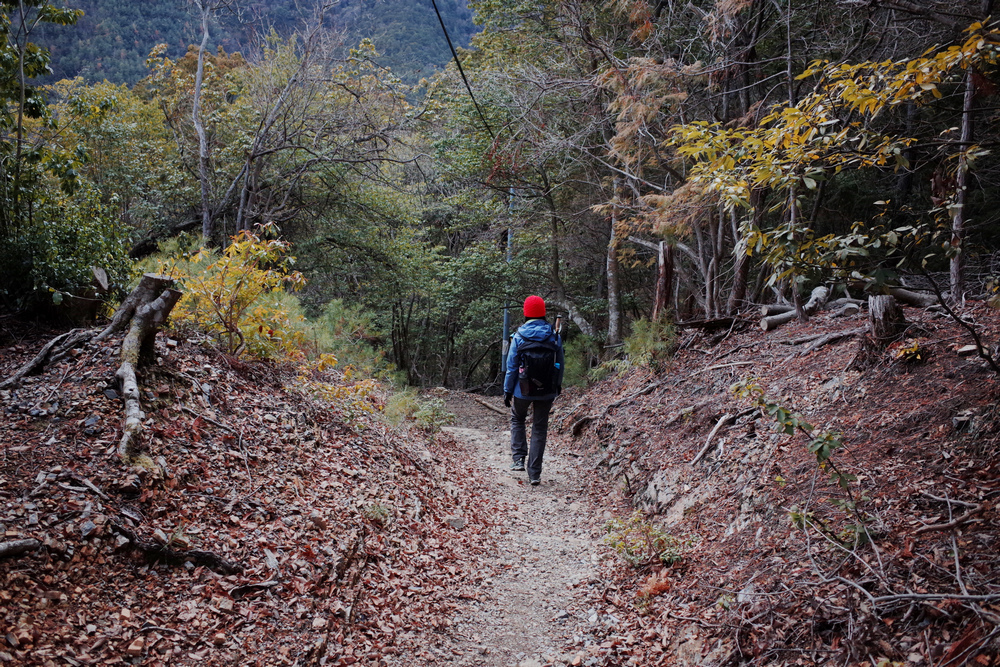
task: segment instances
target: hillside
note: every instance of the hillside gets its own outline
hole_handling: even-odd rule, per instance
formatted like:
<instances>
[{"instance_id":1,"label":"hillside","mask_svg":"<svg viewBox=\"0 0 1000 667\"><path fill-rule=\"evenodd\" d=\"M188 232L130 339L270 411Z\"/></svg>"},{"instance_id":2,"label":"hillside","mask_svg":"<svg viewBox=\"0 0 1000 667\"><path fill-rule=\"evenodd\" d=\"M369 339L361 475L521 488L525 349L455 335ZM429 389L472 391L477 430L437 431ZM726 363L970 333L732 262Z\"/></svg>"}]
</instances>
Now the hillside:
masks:
<instances>
[{"instance_id":1,"label":"hillside","mask_svg":"<svg viewBox=\"0 0 1000 667\"><path fill-rule=\"evenodd\" d=\"M872 353L856 335L865 315L835 319L826 314L767 333L738 320L718 330L685 329L677 353L661 374L638 369L601 385L561 410L562 433L576 442L601 480L614 484L661 529L684 543L683 556L674 566L648 565L638 570L615 565L604 572L616 580L606 594L606 611L618 619L602 629L607 664L751 665L993 665L998 660L998 540L1000 529L997 445L1000 440L997 377L982 360L955 352L970 342L967 332L941 314L906 308L910 338L882 353ZM830 463L820 467L804 432L782 433L775 418L734 395L732 386L741 381L756 382L774 404L823 430L839 433L844 444L830 459L838 471L857 477L842 488L832 480ZM996 311L977 304L962 316L994 341L1000 328ZM853 332L815 349L829 334Z\"/></svg>"},{"instance_id":2,"label":"hillside","mask_svg":"<svg viewBox=\"0 0 1000 667\"><path fill-rule=\"evenodd\" d=\"M134 83L148 74L144 63L153 45L167 43L171 57L183 56L189 45L200 43L200 23L192 8L180 0L157 0L140 4L105 0L80 0L67 5L84 10L84 15L75 26L45 26L38 41L49 48L52 54L53 80L82 76L89 82L108 80L115 83ZM372 39L381 55L381 62L410 84L444 66L452 58L430 0L382 0L374 3L361 0L348 0L331 9L327 19L331 27L345 31L345 43L351 47L366 37ZM235 3L235 12L222 12L212 28L211 48L223 47L227 52L246 51L255 34L265 34L273 27L279 34L289 35L312 15L311 5L289 0L266 3ZM455 45L466 47L475 31L470 10L463 0L443 0L438 3Z\"/></svg>"},{"instance_id":3,"label":"hillside","mask_svg":"<svg viewBox=\"0 0 1000 667\"><path fill-rule=\"evenodd\" d=\"M540 488L508 473L507 435L500 402L437 389L459 426L435 435L411 427L393 428L377 416L384 395L329 402L305 391L304 375L274 364L241 362L212 351L202 339L160 336L157 361L143 377L150 454L162 476L140 467L125 470L113 454L122 409L108 380L116 364L116 342L90 346L1 396L5 409L0 478L4 541L36 539L42 547L1 561L0 663L42 665L60 659L71 664L173 664L552 665L996 665L998 657L997 469L997 378L980 360L957 354L967 336L954 322L933 312L907 308L911 340L884 353L873 353L858 337L863 315L834 318L827 314L765 334L738 318L720 328L683 329L675 356L660 369L635 368L560 399ZM803 435L778 433L774 418L732 394L733 382L752 379L791 415L841 434L845 445L830 457L839 472L856 476L841 489L820 468ZM6 323L0 365L3 377L34 353L47 336ZM626 521L635 507L630 564L603 538L606 520ZM973 305L963 315L991 339L1000 334L1000 318L992 309ZM322 379L361 388L331 373Z\"/></svg>"}]
</instances>

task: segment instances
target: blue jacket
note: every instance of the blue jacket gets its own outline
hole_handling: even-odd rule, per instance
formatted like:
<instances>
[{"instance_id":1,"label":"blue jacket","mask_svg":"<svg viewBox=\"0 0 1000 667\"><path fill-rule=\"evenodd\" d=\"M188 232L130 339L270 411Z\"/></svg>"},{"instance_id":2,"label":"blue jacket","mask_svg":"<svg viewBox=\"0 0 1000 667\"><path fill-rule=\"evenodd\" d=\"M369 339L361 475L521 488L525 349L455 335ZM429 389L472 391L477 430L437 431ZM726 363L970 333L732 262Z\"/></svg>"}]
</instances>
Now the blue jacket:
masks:
<instances>
[{"instance_id":1,"label":"blue jacket","mask_svg":"<svg viewBox=\"0 0 1000 667\"><path fill-rule=\"evenodd\" d=\"M563 378L564 366L564 352L561 339L546 320L539 318L526 321L512 337L507 357L504 393L512 393L515 397L530 400L552 400L556 397L557 393L527 397L522 396L518 384L518 356L517 351L519 344L526 340L537 341L552 341L556 342L557 352L556 360L557 364L556 386L561 387Z\"/></svg>"}]
</instances>

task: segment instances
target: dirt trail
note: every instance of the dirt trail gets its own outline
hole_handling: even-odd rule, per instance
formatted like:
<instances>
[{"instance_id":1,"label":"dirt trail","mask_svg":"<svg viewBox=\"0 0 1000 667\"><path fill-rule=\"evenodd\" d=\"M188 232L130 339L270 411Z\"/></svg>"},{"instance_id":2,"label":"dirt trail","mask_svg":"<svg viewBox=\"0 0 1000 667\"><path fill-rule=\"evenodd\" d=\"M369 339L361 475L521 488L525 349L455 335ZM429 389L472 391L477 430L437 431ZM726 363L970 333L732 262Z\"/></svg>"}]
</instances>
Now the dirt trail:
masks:
<instances>
[{"instance_id":1,"label":"dirt trail","mask_svg":"<svg viewBox=\"0 0 1000 667\"><path fill-rule=\"evenodd\" d=\"M588 630L607 619L601 613L574 599L581 588L598 584L596 567L601 553L599 526L603 521L587 499L587 483L576 458L559 439L550 438L540 486L530 487L525 472L510 472L509 427L505 419L478 406L472 409L467 398L450 398L448 407L458 413L460 426L447 429L467 448L471 462L492 481L495 494L509 509L506 516L496 517L499 526L497 544L481 567L489 578L476 600L452 619L457 652L454 664L468 665L536 667L542 665L587 664L582 648L590 642Z\"/></svg>"}]
</instances>

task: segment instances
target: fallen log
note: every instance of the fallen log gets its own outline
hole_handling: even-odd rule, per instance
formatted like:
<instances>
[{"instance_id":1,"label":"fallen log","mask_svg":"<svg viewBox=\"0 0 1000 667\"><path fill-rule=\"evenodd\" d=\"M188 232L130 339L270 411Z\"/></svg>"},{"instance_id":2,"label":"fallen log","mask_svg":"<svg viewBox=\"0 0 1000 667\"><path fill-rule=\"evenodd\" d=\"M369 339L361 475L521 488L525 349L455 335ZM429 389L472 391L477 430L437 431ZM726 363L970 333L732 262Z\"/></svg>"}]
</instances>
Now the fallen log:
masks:
<instances>
[{"instance_id":1,"label":"fallen log","mask_svg":"<svg viewBox=\"0 0 1000 667\"><path fill-rule=\"evenodd\" d=\"M853 304L845 304L832 312L830 316L834 318L854 316L860 312L860 306Z\"/></svg>"},{"instance_id":2,"label":"fallen log","mask_svg":"<svg viewBox=\"0 0 1000 667\"><path fill-rule=\"evenodd\" d=\"M510 416L510 413L506 410L497 407L480 398L477 396L470 394L474 401L491 410L501 415L506 416Z\"/></svg>"},{"instance_id":3,"label":"fallen log","mask_svg":"<svg viewBox=\"0 0 1000 667\"><path fill-rule=\"evenodd\" d=\"M17 386L24 377L41 373L48 364L54 363L65 357L70 350L83 343L90 341L94 336L94 332L89 329L74 329L56 337L49 341L38 353L35 357L24 364L11 376L0 382L0 389L5 389Z\"/></svg>"},{"instance_id":4,"label":"fallen log","mask_svg":"<svg viewBox=\"0 0 1000 667\"><path fill-rule=\"evenodd\" d=\"M908 305L922 308L926 308L939 303L938 298L932 294L921 293L897 287L890 287L886 289L886 294L892 296L898 301Z\"/></svg>"},{"instance_id":5,"label":"fallen log","mask_svg":"<svg viewBox=\"0 0 1000 667\"><path fill-rule=\"evenodd\" d=\"M821 285L813 289L811 293L810 298L803 307L803 312L807 317L822 309L826 303L829 296L829 289ZM794 309L787 312L776 314L777 315L763 317L759 323L763 331L771 331L787 323L796 318L796 314Z\"/></svg>"},{"instance_id":6,"label":"fallen log","mask_svg":"<svg viewBox=\"0 0 1000 667\"><path fill-rule=\"evenodd\" d=\"M121 384L122 396L125 408L125 422L121 439L118 448L118 455L124 462L132 462L136 457L135 440L141 429L141 424L146 415L142 412L136 370L137 366L151 358L156 334L181 295L179 291L167 288L153 301L136 306L129 331L122 343L120 359L121 363L116 373L116 377ZM138 287L133 294L139 291Z\"/></svg>"},{"instance_id":7,"label":"fallen log","mask_svg":"<svg viewBox=\"0 0 1000 667\"><path fill-rule=\"evenodd\" d=\"M111 322L105 329L98 333L93 329L83 328L73 329L50 340L38 353L35 357L24 364L11 376L0 382L0 390L18 386L24 377L40 374L47 366L63 359L72 349L91 342L99 342L116 333L123 331L134 315L138 307L153 300L166 288L173 284L173 279L162 275L148 273L143 275L139 284L116 311ZM95 278L99 275L95 269Z\"/></svg>"},{"instance_id":8,"label":"fallen log","mask_svg":"<svg viewBox=\"0 0 1000 667\"><path fill-rule=\"evenodd\" d=\"M0 542L0 558L4 558L18 556L24 553L37 550L41 545L41 541L34 539L17 540L4 542Z\"/></svg>"},{"instance_id":9,"label":"fallen log","mask_svg":"<svg viewBox=\"0 0 1000 667\"><path fill-rule=\"evenodd\" d=\"M757 406L743 410L741 413L731 414L727 413L722 416L709 434L703 447L691 462L692 466L699 462L711 448L715 437L719 430L725 425L733 422L742 417L750 414L757 410Z\"/></svg>"},{"instance_id":10,"label":"fallen log","mask_svg":"<svg viewBox=\"0 0 1000 667\"><path fill-rule=\"evenodd\" d=\"M852 305L860 307L864 306L866 302L862 300L848 297L843 297L828 302L825 309L830 310L838 309L848 305Z\"/></svg>"},{"instance_id":11,"label":"fallen log","mask_svg":"<svg viewBox=\"0 0 1000 667\"><path fill-rule=\"evenodd\" d=\"M828 288L824 286L818 286L812 290L809 301L802 307L806 315L811 315L824 308L829 297L830 292Z\"/></svg>"},{"instance_id":12,"label":"fallen log","mask_svg":"<svg viewBox=\"0 0 1000 667\"><path fill-rule=\"evenodd\" d=\"M863 334L867 331L867 327L861 327L853 329L830 333L820 336L814 340L805 348L798 353L799 357L810 353L827 344L835 342L845 338Z\"/></svg>"},{"instance_id":13,"label":"fallen log","mask_svg":"<svg viewBox=\"0 0 1000 667\"><path fill-rule=\"evenodd\" d=\"M667 380L660 380L652 383L640 390L608 405L603 409L601 413L588 415L581 418L571 426L571 433L573 437L579 437L586 425L593 421L602 419L607 415L609 411L618 407L625 403L638 397L649 393L664 384Z\"/></svg>"},{"instance_id":14,"label":"fallen log","mask_svg":"<svg viewBox=\"0 0 1000 667\"><path fill-rule=\"evenodd\" d=\"M760 310L761 314L764 317L781 314L789 312L794 312L794 306L778 304L768 304L761 306Z\"/></svg>"}]
</instances>

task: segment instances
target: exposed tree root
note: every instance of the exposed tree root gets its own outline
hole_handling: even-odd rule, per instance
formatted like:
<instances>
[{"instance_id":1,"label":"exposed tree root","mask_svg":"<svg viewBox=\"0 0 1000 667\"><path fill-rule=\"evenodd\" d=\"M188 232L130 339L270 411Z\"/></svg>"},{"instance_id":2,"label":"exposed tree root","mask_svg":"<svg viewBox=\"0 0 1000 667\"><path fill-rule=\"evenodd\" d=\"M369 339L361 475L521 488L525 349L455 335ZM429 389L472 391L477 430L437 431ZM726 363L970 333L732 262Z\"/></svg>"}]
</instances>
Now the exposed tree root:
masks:
<instances>
[{"instance_id":1,"label":"exposed tree root","mask_svg":"<svg viewBox=\"0 0 1000 667\"><path fill-rule=\"evenodd\" d=\"M42 545L40 541L33 539L24 539L5 542L0 542L0 558L4 558L18 556L28 552L35 551Z\"/></svg>"},{"instance_id":2,"label":"exposed tree root","mask_svg":"<svg viewBox=\"0 0 1000 667\"><path fill-rule=\"evenodd\" d=\"M141 539L133 532L117 522L110 522L109 526L111 530L126 539L131 547L142 552L148 558L170 564L182 564L188 561L197 566L202 566L224 575L229 575L242 572L244 566L232 562L212 552L197 550L178 550L150 541Z\"/></svg>"},{"instance_id":3,"label":"exposed tree root","mask_svg":"<svg viewBox=\"0 0 1000 667\"><path fill-rule=\"evenodd\" d=\"M54 363L65 357L68 352L74 348L93 339L96 333L90 329L73 329L68 332L55 337L44 346L34 358L24 364L12 375L0 383L0 390L18 386L24 377L40 374L48 364Z\"/></svg>"}]
</instances>

